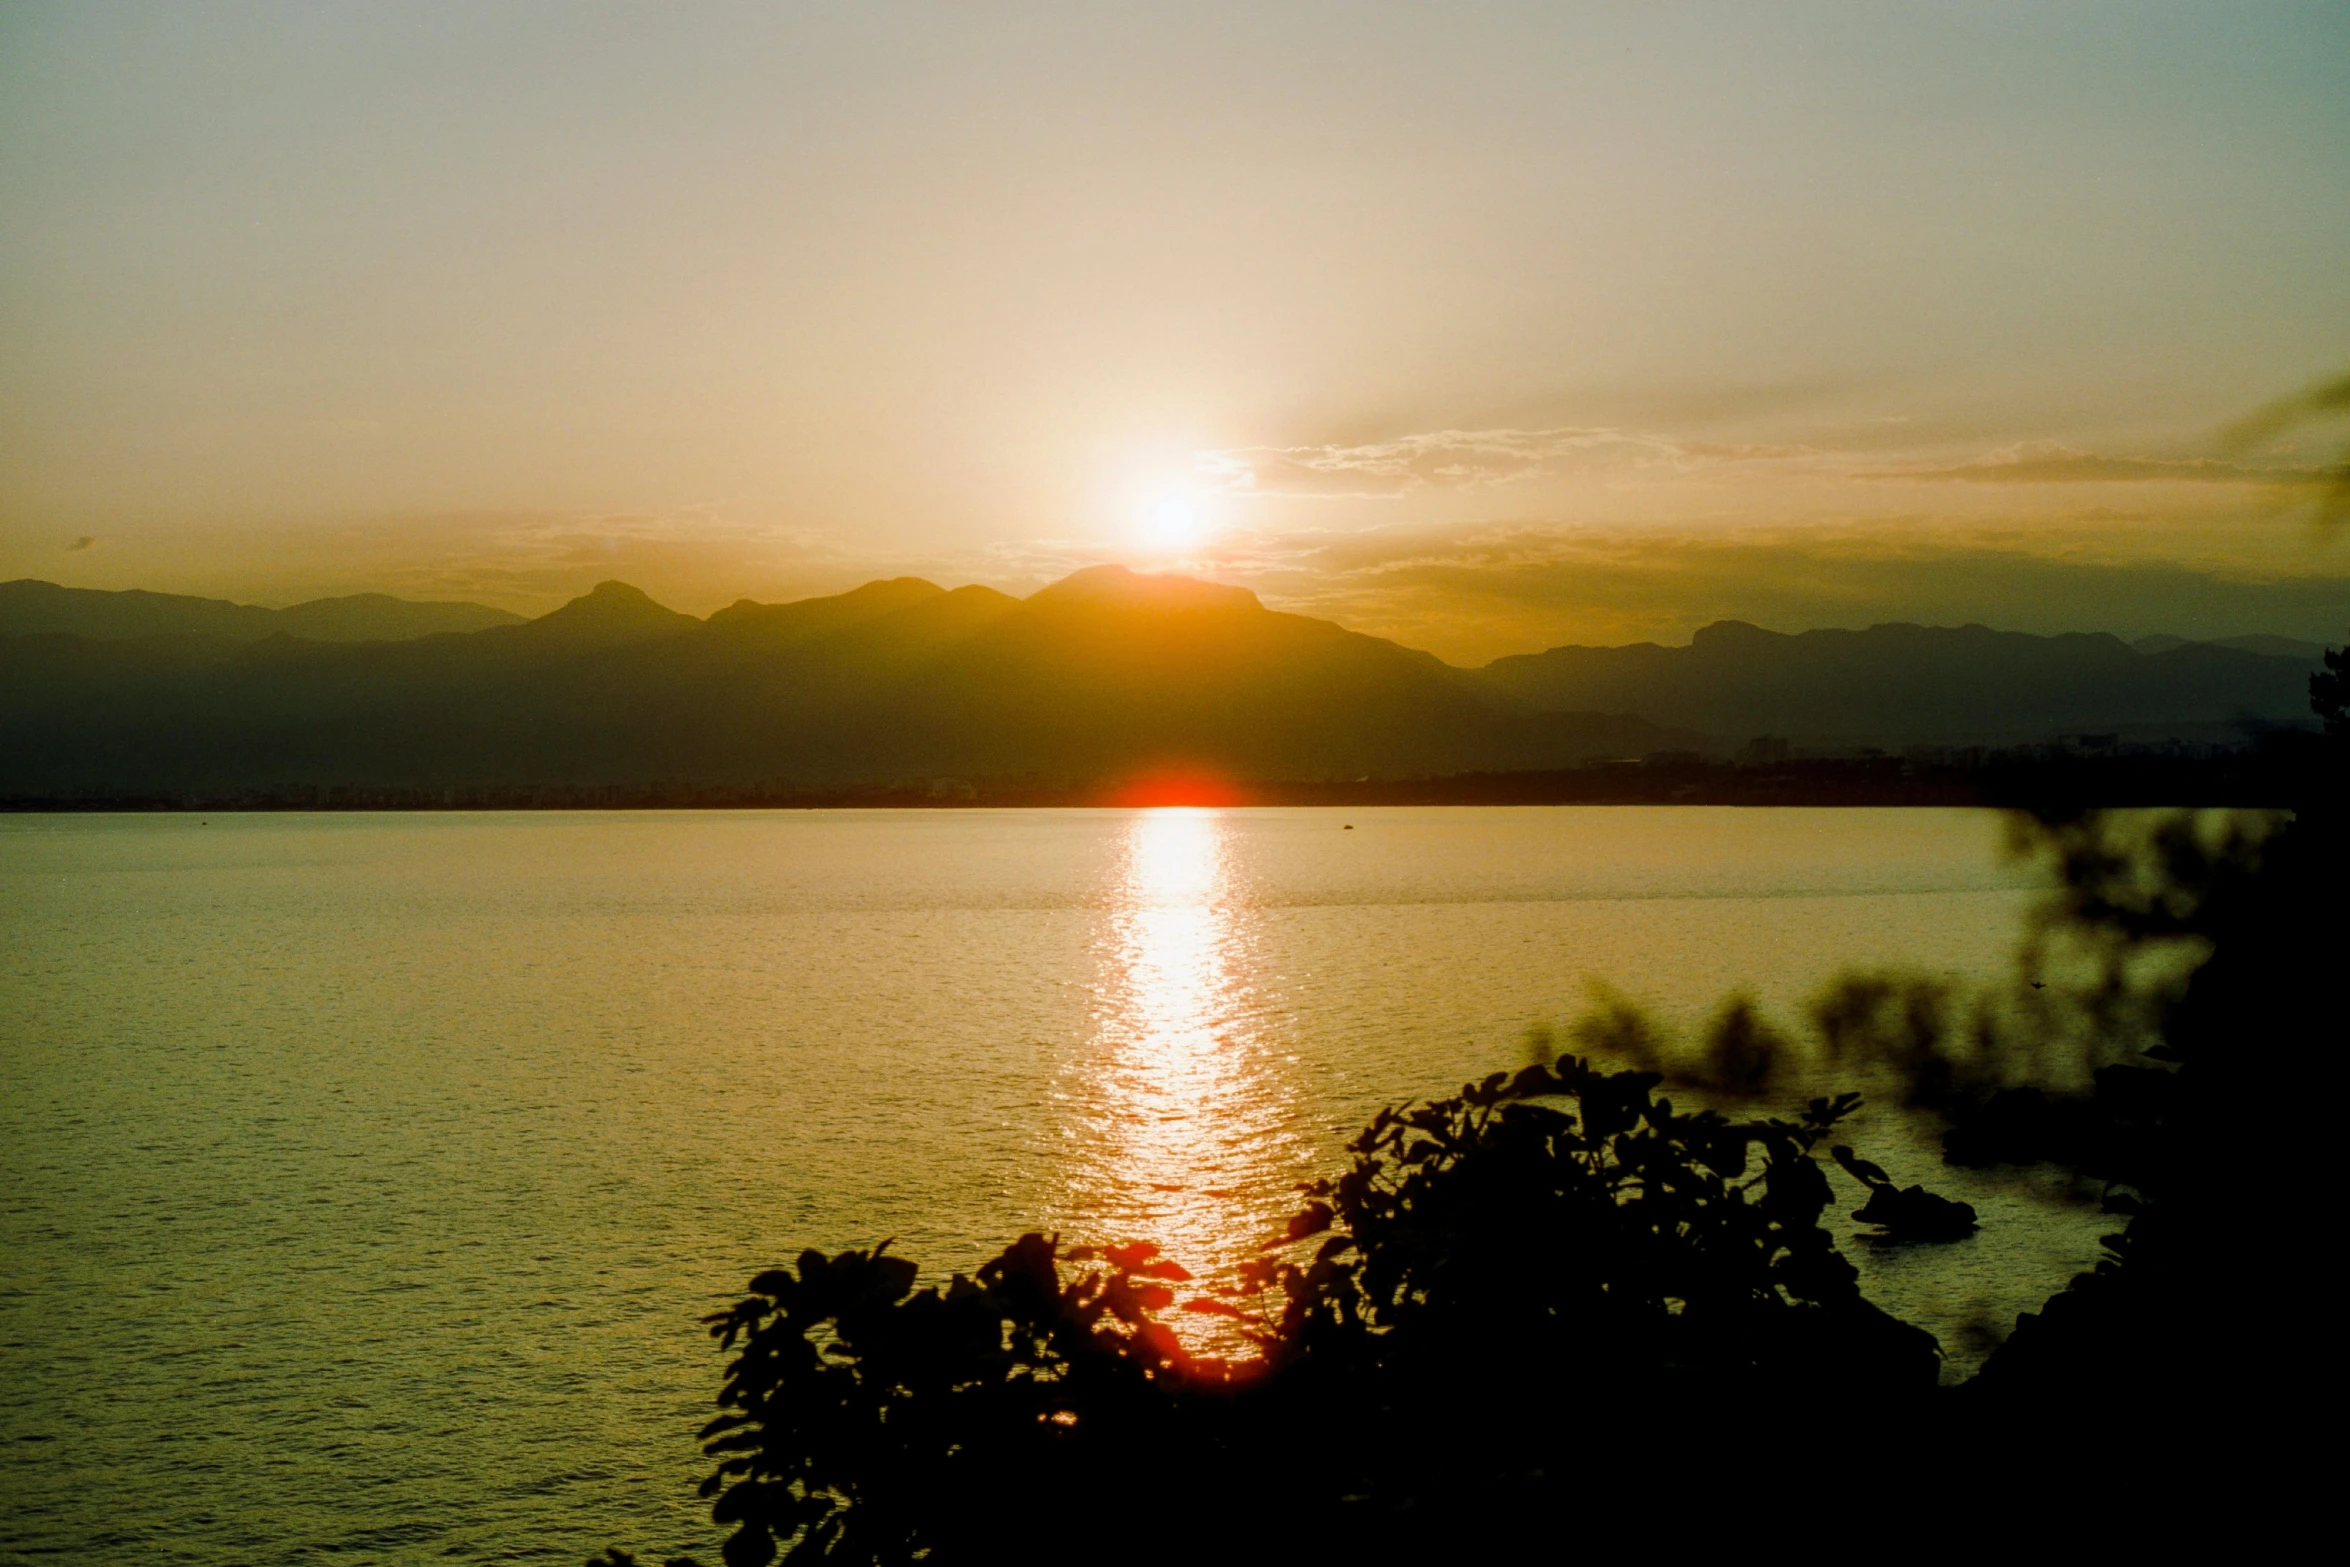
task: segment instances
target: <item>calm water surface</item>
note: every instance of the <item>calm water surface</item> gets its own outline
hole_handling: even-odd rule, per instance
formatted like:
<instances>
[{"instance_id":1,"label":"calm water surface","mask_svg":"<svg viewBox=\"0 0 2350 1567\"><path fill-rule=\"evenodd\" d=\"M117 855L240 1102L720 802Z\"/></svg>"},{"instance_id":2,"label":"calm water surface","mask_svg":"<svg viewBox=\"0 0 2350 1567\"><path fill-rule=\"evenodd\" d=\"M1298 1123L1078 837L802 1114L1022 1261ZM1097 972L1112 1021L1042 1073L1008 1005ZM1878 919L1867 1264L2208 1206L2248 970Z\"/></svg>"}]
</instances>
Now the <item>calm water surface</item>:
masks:
<instances>
[{"instance_id":1,"label":"calm water surface","mask_svg":"<svg viewBox=\"0 0 2350 1567\"><path fill-rule=\"evenodd\" d=\"M1984 812L1547 809L0 817L0 1561L576 1561L607 1542L714 1555L694 1445L721 1363L695 1322L764 1264L889 1237L936 1274L973 1267L1026 1227L1087 1239L1149 1237L1204 1276L1234 1266L1377 1106L1523 1063L1526 1027L1570 1017L1602 976L1692 1029L1728 989L1745 988L1786 1022L1838 967L1862 962L1986 976L2004 965L2031 889ZM2092 1259L2108 1220L2045 1186L1940 1169L1930 1133L1886 1112L1856 1126L1864 1152L1983 1209L1983 1234L1955 1247L1895 1252L1848 1245L1875 1299L1941 1334L1955 1373L1981 1356L1966 1323L2011 1320Z\"/></svg>"}]
</instances>

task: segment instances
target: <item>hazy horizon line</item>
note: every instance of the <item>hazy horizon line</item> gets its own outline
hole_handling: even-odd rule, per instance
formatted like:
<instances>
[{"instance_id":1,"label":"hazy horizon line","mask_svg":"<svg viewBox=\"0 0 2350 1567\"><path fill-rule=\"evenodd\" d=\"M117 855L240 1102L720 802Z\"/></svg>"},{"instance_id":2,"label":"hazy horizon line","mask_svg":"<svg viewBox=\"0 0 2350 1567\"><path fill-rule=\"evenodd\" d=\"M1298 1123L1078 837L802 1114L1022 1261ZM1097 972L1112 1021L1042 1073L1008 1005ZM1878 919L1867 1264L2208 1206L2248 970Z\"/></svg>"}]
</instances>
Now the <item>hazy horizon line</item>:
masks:
<instances>
[{"instance_id":1,"label":"hazy horizon line","mask_svg":"<svg viewBox=\"0 0 2350 1567\"><path fill-rule=\"evenodd\" d=\"M977 587L1025 603L1059 584L1089 572L1124 571L1136 576L1169 578L1241 589L1271 613L1297 614L1358 631L1335 616L1315 615L1269 603L1254 588L1177 567L1139 568L1120 562L1102 562L1082 567L1024 593L1012 593L983 580L953 584L915 571L876 576L846 588L779 599L755 599L746 594L701 614L673 607L657 594L618 576L603 579L556 605L533 614L465 598L420 597L374 589L273 603L143 588L92 588L31 576L0 580L0 589L32 583L71 592L150 595L280 613L320 605L366 599L385 599L400 603L486 609L517 615L519 625L542 620L611 587L621 587L668 611L703 624L728 609L743 605L771 608L849 596L867 588L916 581L943 594ZM1899 617L1838 624L1780 622L1775 625L1747 614L1731 613L1695 626L1679 641L1663 641L1653 637L1613 643L1560 642L1494 657L1504 658L1567 648L1688 647L1699 633L1713 626L1740 625L1786 637L1833 631L1858 632L1897 627L1943 630L1985 629L1994 633L2032 636L2109 635L2128 645L2170 637L2188 643L2214 644L2258 638L2273 638L2319 649L2341 644L2331 639L2295 635L2266 626L2216 634L2192 635L2174 631L2129 633L2081 624L2062 631L2041 631L2001 625L1981 616L1958 620L1925 620ZM1399 637L1363 631L1414 651L1429 651ZM1474 669L1480 666L1436 656L1451 666Z\"/></svg>"}]
</instances>

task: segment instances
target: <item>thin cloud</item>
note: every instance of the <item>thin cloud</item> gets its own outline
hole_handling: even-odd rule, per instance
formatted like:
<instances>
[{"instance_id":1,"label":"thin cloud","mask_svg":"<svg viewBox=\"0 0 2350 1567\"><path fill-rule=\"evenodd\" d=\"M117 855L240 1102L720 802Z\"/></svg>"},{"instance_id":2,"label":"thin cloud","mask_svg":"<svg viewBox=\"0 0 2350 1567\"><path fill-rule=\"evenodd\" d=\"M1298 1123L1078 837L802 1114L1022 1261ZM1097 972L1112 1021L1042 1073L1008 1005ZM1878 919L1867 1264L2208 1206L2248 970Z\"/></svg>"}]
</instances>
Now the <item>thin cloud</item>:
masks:
<instances>
[{"instance_id":1,"label":"thin cloud","mask_svg":"<svg viewBox=\"0 0 2350 1567\"><path fill-rule=\"evenodd\" d=\"M1255 497L1386 500L1433 492L1492 489L1539 480L1597 476L1665 479L1771 473L1820 479L1898 480L1998 485L2172 482L2261 486L2300 485L2324 480L2325 472L2307 467L2253 466L2216 458L2163 458L2110 455L2046 441L2011 445L1954 463L1947 452L1915 453L1889 467L1880 440L1854 439L1826 444L1701 441L1647 431L1593 426L1528 429L1437 430L1369 443L1238 447L1199 452L1195 459L1199 472L1224 494Z\"/></svg>"},{"instance_id":2,"label":"thin cloud","mask_svg":"<svg viewBox=\"0 0 2350 1567\"><path fill-rule=\"evenodd\" d=\"M2006 484L2125 482L2182 482L2262 484L2295 484L2308 482L2317 475L2306 469L2256 468L2217 459L2162 459L2108 456L2076 448L2050 444L2033 444L1990 453L1967 463L1946 467L1881 471L1859 475L1866 478Z\"/></svg>"},{"instance_id":3,"label":"thin cloud","mask_svg":"<svg viewBox=\"0 0 2350 1567\"><path fill-rule=\"evenodd\" d=\"M98 543L96 536L79 536L71 543L65 547L65 553L75 553L89 550Z\"/></svg>"},{"instance_id":4,"label":"thin cloud","mask_svg":"<svg viewBox=\"0 0 2350 1567\"><path fill-rule=\"evenodd\" d=\"M1540 478L1599 473L1685 473L1708 468L1809 459L1818 455L1811 448L1791 445L1703 443L1607 427L1566 427L1550 429L1440 430L1356 445L1262 446L1203 451L1195 457L1199 471L1226 492L1255 495L1367 499L1394 498L1422 490L1490 488Z\"/></svg>"}]
</instances>

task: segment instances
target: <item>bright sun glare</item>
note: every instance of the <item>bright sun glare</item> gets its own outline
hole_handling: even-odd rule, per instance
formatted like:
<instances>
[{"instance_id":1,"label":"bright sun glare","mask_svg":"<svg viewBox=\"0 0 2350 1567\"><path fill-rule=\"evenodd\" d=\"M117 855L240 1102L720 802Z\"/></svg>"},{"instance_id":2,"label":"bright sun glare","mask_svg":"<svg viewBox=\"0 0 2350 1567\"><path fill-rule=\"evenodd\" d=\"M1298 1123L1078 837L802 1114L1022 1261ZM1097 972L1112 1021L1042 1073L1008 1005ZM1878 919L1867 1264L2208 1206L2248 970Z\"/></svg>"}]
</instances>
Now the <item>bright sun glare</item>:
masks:
<instances>
[{"instance_id":1,"label":"bright sun glare","mask_svg":"<svg viewBox=\"0 0 2350 1567\"><path fill-rule=\"evenodd\" d=\"M1149 542L1158 548L1172 550L1188 548L1200 542L1204 532L1199 507L1191 498L1177 493L1168 493L1157 498L1148 508L1146 532Z\"/></svg>"}]
</instances>

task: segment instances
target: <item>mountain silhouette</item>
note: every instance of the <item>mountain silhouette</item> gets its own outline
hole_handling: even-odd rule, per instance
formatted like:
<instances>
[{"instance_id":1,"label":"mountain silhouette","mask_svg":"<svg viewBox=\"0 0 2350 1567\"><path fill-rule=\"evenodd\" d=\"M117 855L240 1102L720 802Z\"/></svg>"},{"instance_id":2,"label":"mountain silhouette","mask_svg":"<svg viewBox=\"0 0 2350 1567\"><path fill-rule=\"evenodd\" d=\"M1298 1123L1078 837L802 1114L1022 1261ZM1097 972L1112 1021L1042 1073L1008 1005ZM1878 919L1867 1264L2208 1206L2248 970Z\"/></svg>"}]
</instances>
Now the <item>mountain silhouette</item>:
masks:
<instances>
[{"instance_id":1,"label":"mountain silhouette","mask_svg":"<svg viewBox=\"0 0 2350 1567\"><path fill-rule=\"evenodd\" d=\"M536 620L501 630L498 644L524 648L540 655L560 655L636 645L681 635L703 625L693 617L664 607L633 586L614 580L598 584L589 593Z\"/></svg>"},{"instance_id":2,"label":"mountain silhouette","mask_svg":"<svg viewBox=\"0 0 2350 1567\"><path fill-rule=\"evenodd\" d=\"M1390 777L1563 766L1589 758L1703 744L1703 737L1618 714L1542 712L1431 656L1314 619L1270 611L1243 589L1100 566L1024 598L903 578L787 605L741 602L702 621L665 609L626 584L608 583L534 622L409 641L329 644L279 634L244 644L188 636L109 641L59 634L0 638L0 793L21 797L319 786L434 788L533 785L845 785L944 779L1081 783L1176 772L1244 780Z\"/></svg>"},{"instance_id":3,"label":"mountain silhouette","mask_svg":"<svg viewBox=\"0 0 2350 1567\"><path fill-rule=\"evenodd\" d=\"M2043 742L2064 731L2233 734L2243 724L2296 722L2304 712L2308 659L2245 637L2237 645L2014 633L1901 625L1783 635L1733 621L1706 627L1685 647L1557 648L1471 670L1325 621L1268 610L1246 589L1105 565L1078 572L1025 598L901 577L790 604L739 602L698 621L615 581L527 623L476 606L333 599L280 612L167 595L90 593L37 583L0 584L0 795L21 799L346 787L403 790L533 787L828 788L941 782L1081 786L1160 776L1299 781L1533 770L1660 751L1726 752L1757 733L1827 744ZM468 614L498 623L390 637Z\"/></svg>"},{"instance_id":4,"label":"mountain silhouette","mask_svg":"<svg viewBox=\"0 0 2350 1567\"><path fill-rule=\"evenodd\" d=\"M2324 649L2321 645L2271 634L2255 634L2213 639L2193 639L2174 635L2163 634L2134 639L2130 645L2141 654L2155 654L2198 644L2249 652L2263 655L2295 658L2314 668L2320 663Z\"/></svg>"},{"instance_id":5,"label":"mountain silhouette","mask_svg":"<svg viewBox=\"0 0 2350 1567\"><path fill-rule=\"evenodd\" d=\"M0 583L0 637L57 633L107 641L163 636L193 636L247 642L279 634L326 642L389 641L520 624L523 616L473 603L408 601L377 593L315 600L280 610L196 597L133 590L118 592L67 588L34 578Z\"/></svg>"},{"instance_id":6,"label":"mountain silhouette","mask_svg":"<svg viewBox=\"0 0 2350 1567\"><path fill-rule=\"evenodd\" d=\"M1689 646L1564 647L1497 660L1480 672L1494 687L1538 708L1635 712L1654 721L1731 737L1771 733L1800 742L1990 744L2049 741L2061 732L2086 730L2225 737L2235 726L2306 723L2308 677L2318 650L2276 638L2241 638L2232 645L2153 637L2136 647L2104 634L2028 635L1982 627L1933 628L1904 624L1780 634L1733 620L1698 630Z\"/></svg>"}]
</instances>

